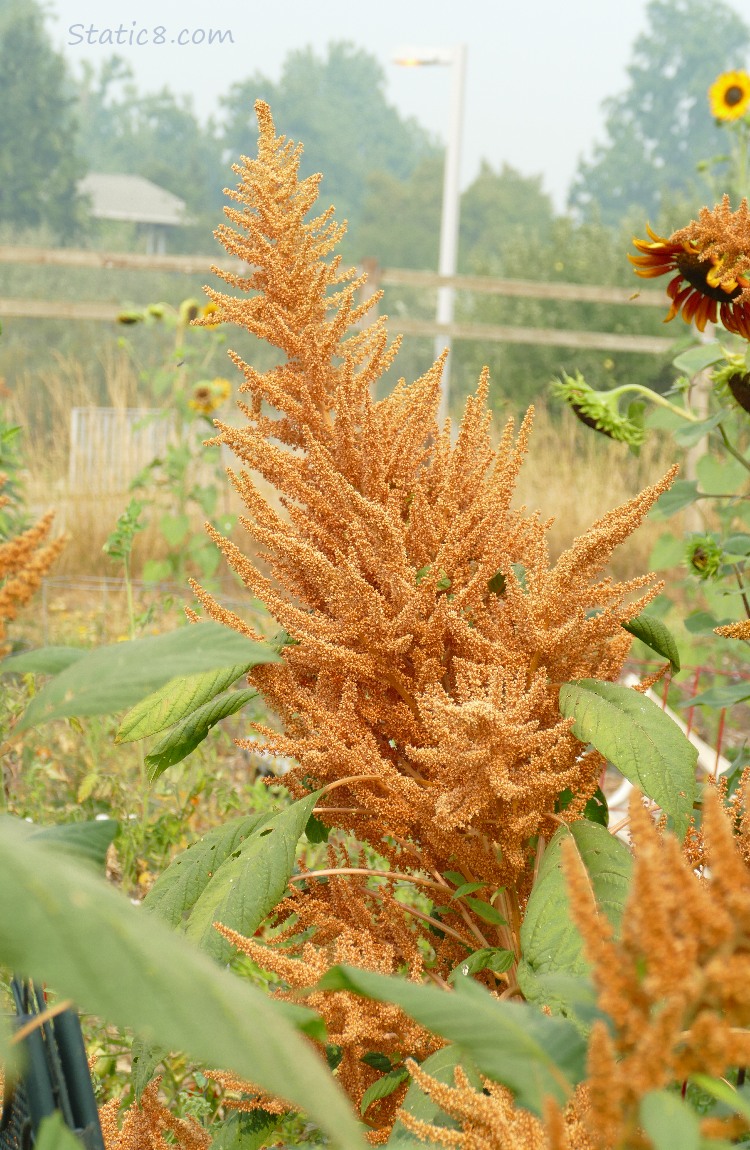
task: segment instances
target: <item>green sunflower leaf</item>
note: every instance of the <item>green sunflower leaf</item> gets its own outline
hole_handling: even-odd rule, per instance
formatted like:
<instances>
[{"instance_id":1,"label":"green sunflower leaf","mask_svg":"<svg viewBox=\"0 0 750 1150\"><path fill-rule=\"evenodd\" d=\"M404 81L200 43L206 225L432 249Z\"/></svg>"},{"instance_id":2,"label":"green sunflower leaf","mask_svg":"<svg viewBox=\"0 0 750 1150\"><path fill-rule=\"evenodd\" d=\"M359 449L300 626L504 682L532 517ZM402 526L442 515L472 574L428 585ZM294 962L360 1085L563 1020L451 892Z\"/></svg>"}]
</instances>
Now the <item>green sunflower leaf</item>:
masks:
<instances>
[{"instance_id":1,"label":"green sunflower leaf","mask_svg":"<svg viewBox=\"0 0 750 1150\"><path fill-rule=\"evenodd\" d=\"M672 486L659 497L649 513L651 518L665 518L690 505L700 498L697 481L693 480L676 480Z\"/></svg>"}]
</instances>

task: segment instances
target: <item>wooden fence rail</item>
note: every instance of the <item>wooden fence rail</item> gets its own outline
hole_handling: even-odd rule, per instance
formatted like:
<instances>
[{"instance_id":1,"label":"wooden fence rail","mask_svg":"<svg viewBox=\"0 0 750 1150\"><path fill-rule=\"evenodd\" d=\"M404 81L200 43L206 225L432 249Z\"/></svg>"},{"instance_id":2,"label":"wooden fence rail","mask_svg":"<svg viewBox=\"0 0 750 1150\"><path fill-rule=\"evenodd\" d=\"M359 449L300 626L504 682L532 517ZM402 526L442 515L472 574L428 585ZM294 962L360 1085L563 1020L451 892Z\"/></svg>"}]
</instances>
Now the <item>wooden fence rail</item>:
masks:
<instances>
[{"instance_id":1,"label":"wooden fence rail","mask_svg":"<svg viewBox=\"0 0 750 1150\"><path fill-rule=\"evenodd\" d=\"M449 286L460 292L552 301L665 308L665 293L651 290L635 291L609 285L587 285L460 275L446 277L430 271L391 268L384 270L372 261L366 261L370 291L379 286L406 286L427 290ZM541 345L649 354L665 354L674 342L668 337L559 328L537 328L456 322L442 326L433 321L398 317L393 323L403 334L429 337L444 336L462 340ZM53 249L0 245L0 264L24 264L117 270L158 271L208 275L214 262L210 256L150 255L139 253L117 253L88 250ZM0 298L0 318L36 318L114 322L122 309L116 304L106 302ZM243 272L247 270L241 262L221 259L223 269Z\"/></svg>"}]
</instances>

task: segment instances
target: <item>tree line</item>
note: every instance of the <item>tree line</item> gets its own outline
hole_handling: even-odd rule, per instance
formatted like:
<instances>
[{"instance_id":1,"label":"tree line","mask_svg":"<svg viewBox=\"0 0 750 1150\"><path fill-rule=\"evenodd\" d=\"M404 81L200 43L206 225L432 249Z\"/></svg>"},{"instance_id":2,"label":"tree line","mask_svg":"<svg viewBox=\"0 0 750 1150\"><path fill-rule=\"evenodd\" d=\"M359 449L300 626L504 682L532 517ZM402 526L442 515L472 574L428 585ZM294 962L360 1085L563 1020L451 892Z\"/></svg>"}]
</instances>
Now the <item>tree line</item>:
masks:
<instances>
[{"instance_id":1,"label":"tree line","mask_svg":"<svg viewBox=\"0 0 750 1150\"><path fill-rule=\"evenodd\" d=\"M385 73L374 56L352 44L334 41L320 57L310 48L289 52L278 80L257 71L227 89L216 118L201 123L190 99L168 91L141 93L128 62L114 54L97 69L88 63L74 76L52 44L44 10L36 0L0 0L0 231L19 236L41 229L54 244L95 243L92 221L76 186L86 171L138 173L184 199L191 222L178 237L182 251L202 251L224 205L223 187L232 180L230 165L254 140L253 102L260 97L269 102L281 132L305 143L302 172L323 171L322 200L349 222L345 256L354 262L369 257L386 266L436 268L442 188L442 148L418 122L404 117L388 102ZM651 0L646 11L646 28L634 45L626 90L607 101L604 136L579 165L564 215L557 215L540 176L522 174L506 164L496 169L486 162L462 196L459 269L467 273L576 282L628 283L631 275L623 254L626 234L648 221L668 232L688 219L711 194L697 161L714 157L725 146L708 108L706 89L719 73L747 65L750 29L726 0ZM464 318L498 322L552 325L557 312L553 304L489 299L459 301ZM512 379L527 370L532 349L509 347L495 351L503 377ZM603 326L601 311L592 319L577 305L575 326ZM648 331L649 318L642 313L634 321L612 316L614 329L635 322ZM555 350L537 348L537 357L555 364ZM477 348L458 352L471 362ZM405 289L403 306L415 304ZM570 322L562 304L561 322Z\"/></svg>"}]
</instances>

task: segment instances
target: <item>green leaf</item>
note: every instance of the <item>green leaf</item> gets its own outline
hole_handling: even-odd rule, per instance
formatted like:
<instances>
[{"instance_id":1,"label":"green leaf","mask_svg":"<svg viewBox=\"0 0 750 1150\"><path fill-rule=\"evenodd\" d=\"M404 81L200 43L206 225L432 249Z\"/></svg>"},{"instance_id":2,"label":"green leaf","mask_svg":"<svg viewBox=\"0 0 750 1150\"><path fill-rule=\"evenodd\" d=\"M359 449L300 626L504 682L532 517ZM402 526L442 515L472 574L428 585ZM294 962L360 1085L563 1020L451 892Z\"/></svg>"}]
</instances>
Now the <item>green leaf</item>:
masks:
<instances>
[{"instance_id":1,"label":"green leaf","mask_svg":"<svg viewBox=\"0 0 750 1150\"><path fill-rule=\"evenodd\" d=\"M442 1047L421 1064L422 1068L431 1078L450 1086L455 1086L454 1072L457 1065L461 1066L473 1087L478 1091L482 1091L482 1082L476 1071L457 1046L450 1045ZM402 1104L402 1109L416 1119L429 1125L454 1130L458 1129L458 1123L446 1113L412 1080ZM392 1130L386 1150L430 1150L432 1144L426 1145L397 1120Z\"/></svg>"},{"instance_id":2,"label":"green leaf","mask_svg":"<svg viewBox=\"0 0 750 1150\"><path fill-rule=\"evenodd\" d=\"M375 1051L365 1053L359 1060L374 1069L382 1073L387 1073L394 1069L391 1059L383 1053Z\"/></svg>"},{"instance_id":3,"label":"green leaf","mask_svg":"<svg viewBox=\"0 0 750 1150\"><path fill-rule=\"evenodd\" d=\"M36 673L55 675L88 654L86 649L81 648L58 646L53 646L25 652L11 656L0 663L0 673L10 672L19 674Z\"/></svg>"},{"instance_id":4,"label":"green leaf","mask_svg":"<svg viewBox=\"0 0 750 1150\"><path fill-rule=\"evenodd\" d=\"M364 1115L369 1106L375 1101L389 1096L397 1090L401 1083L410 1077L409 1071L405 1068L400 1068L387 1073L370 1085L364 1092L360 1105L360 1113Z\"/></svg>"},{"instance_id":5,"label":"green leaf","mask_svg":"<svg viewBox=\"0 0 750 1150\"><path fill-rule=\"evenodd\" d=\"M268 1138L283 1119L283 1115L273 1114L261 1109L257 1109L249 1112L231 1112L229 1116L218 1128L218 1132L212 1136L211 1150L259 1150L268 1144Z\"/></svg>"},{"instance_id":6,"label":"green leaf","mask_svg":"<svg viewBox=\"0 0 750 1150\"><path fill-rule=\"evenodd\" d=\"M660 496L649 513L652 518L665 518L690 505L699 498L697 480L678 480L673 483L671 487Z\"/></svg>"},{"instance_id":7,"label":"green leaf","mask_svg":"<svg viewBox=\"0 0 750 1150\"><path fill-rule=\"evenodd\" d=\"M313 844L328 842L328 840L331 828L327 826L319 819L315 815L311 815L305 827L305 835L309 842Z\"/></svg>"},{"instance_id":8,"label":"green leaf","mask_svg":"<svg viewBox=\"0 0 750 1150\"><path fill-rule=\"evenodd\" d=\"M98 871L103 872L106 864L107 851L119 830L119 823L115 820L104 819L51 826L32 830L29 838L42 844L67 853L92 866Z\"/></svg>"},{"instance_id":9,"label":"green leaf","mask_svg":"<svg viewBox=\"0 0 750 1150\"><path fill-rule=\"evenodd\" d=\"M58 1109L50 1115L44 1118L40 1124L38 1133L34 1142L34 1150L82 1150L82 1143L65 1123L62 1113Z\"/></svg>"},{"instance_id":10,"label":"green leaf","mask_svg":"<svg viewBox=\"0 0 750 1150\"><path fill-rule=\"evenodd\" d=\"M717 456L707 453L700 458L696 465L696 474L701 490L711 494L730 494L744 487L748 478L748 471L737 459L725 455Z\"/></svg>"},{"instance_id":11,"label":"green leaf","mask_svg":"<svg viewBox=\"0 0 750 1150\"><path fill-rule=\"evenodd\" d=\"M697 1116L677 1094L664 1090L649 1092L640 1100L640 1120L644 1131L651 1140L654 1150L673 1150L678 1147L682 1150L699 1150L701 1139L699 1121Z\"/></svg>"},{"instance_id":12,"label":"green leaf","mask_svg":"<svg viewBox=\"0 0 750 1150\"><path fill-rule=\"evenodd\" d=\"M253 666L252 662L244 664L237 664L193 675L174 678L131 708L123 718L116 736L116 742L127 742L141 739L160 732L176 723L225 690Z\"/></svg>"},{"instance_id":13,"label":"green leaf","mask_svg":"<svg viewBox=\"0 0 750 1150\"><path fill-rule=\"evenodd\" d=\"M278 661L280 657L267 644L254 642L216 622L200 622L165 634L109 645L87 653L45 685L31 701L15 730L22 730L61 717L112 713L131 706L175 677L241 664L245 665Z\"/></svg>"},{"instance_id":14,"label":"green leaf","mask_svg":"<svg viewBox=\"0 0 750 1150\"><path fill-rule=\"evenodd\" d=\"M695 795L695 775L697 750L671 718L655 703L643 694L621 685L590 679L584 679L562 685L560 692L560 711L566 717L574 717L573 733L584 743L590 743L611 761L624 776L658 804L674 821L675 832L682 839L686 833Z\"/></svg>"},{"instance_id":15,"label":"green leaf","mask_svg":"<svg viewBox=\"0 0 750 1150\"><path fill-rule=\"evenodd\" d=\"M720 621L716 616L709 612L703 611L698 611L683 619L683 625L688 632L696 634L705 634L713 631L716 626L720 625Z\"/></svg>"},{"instance_id":16,"label":"green leaf","mask_svg":"<svg viewBox=\"0 0 750 1150\"><path fill-rule=\"evenodd\" d=\"M297 843L322 792L317 791L293 804L258 827L239 845L217 870L197 900L189 917L186 929L188 936L198 942L202 949L222 962L227 962L233 948L214 928L215 921L244 934L252 935L285 894L288 882L294 867Z\"/></svg>"},{"instance_id":17,"label":"green leaf","mask_svg":"<svg viewBox=\"0 0 750 1150\"><path fill-rule=\"evenodd\" d=\"M329 1134L340 1150L367 1150L360 1129L345 1099L316 1054L265 994L219 967L164 923L131 904L130 900L76 862L35 843L9 825L0 838L0 964L51 984L60 993L112 1025L131 1028L145 1039L181 1051L205 1065L224 1067L299 1106Z\"/></svg>"},{"instance_id":18,"label":"green leaf","mask_svg":"<svg viewBox=\"0 0 750 1150\"><path fill-rule=\"evenodd\" d=\"M722 541L722 551L726 557L747 558L750 554L750 535L743 533L735 533Z\"/></svg>"},{"instance_id":19,"label":"green leaf","mask_svg":"<svg viewBox=\"0 0 750 1150\"><path fill-rule=\"evenodd\" d=\"M637 638L656 653L669 660L673 672L677 673L680 669L680 657L674 637L662 620L651 614L644 612L627 622L622 623L623 628Z\"/></svg>"},{"instance_id":20,"label":"green leaf","mask_svg":"<svg viewBox=\"0 0 750 1150\"><path fill-rule=\"evenodd\" d=\"M685 554L685 542L682 537L678 538L669 533L663 533L657 540L652 549L648 562L648 567L653 570L664 570L680 565L684 562Z\"/></svg>"},{"instance_id":21,"label":"green leaf","mask_svg":"<svg viewBox=\"0 0 750 1150\"><path fill-rule=\"evenodd\" d=\"M456 967L448 976L448 980L451 984L460 979L485 970L490 970L496 973L501 973L509 969L515 960L515 956L512 951L501 948L485 947L472 953Z\"/></svg>"},{"instance_id":22,"label":"green leaf","mask_svg":"<svg viewBox=\"0 0 750 1150\"><path fill-rule=\"evenodd\" d=\"M190 530L190 521L188 516L184 514L172 515L167 514L161 517L160 522L160 529L163 536L168 545L172 548L177 548L184 541Z\"/></svg>"},{"instance_id":23,"label":"green leaf","mask_svg":"<svg viewBox=\"0 0 750 1150\"><path fill-rule=\"evenodd\" d=\"M158 583L168 581L172 575L172 566L168 561L148 559L144 564L142 574L143 581L147 583Z\"/></svg>"},{"instance_id":24,"label":"green leaf","mask_svg":"<svg viewBox=\"0 0 750 1150\"><path fill-rule=\"evenodd\" d=\"M348 990L381 1001L394 1003L423 1026L457 1045L475 1064L480 1073L509 1087L516 1096L519 1105L540 1116L544 1098L550 1095L563 1105L576 1083L581 1081L585 1073L586 1043L573 1025L563 1019L548 1017L530 1005L497 1000L474 980L467 979L457 983L455 992L448 992L429 986L348 966L332 967L315 989Z\"/></svg>"},{"instance_id":25,"label":"green leaf","mask_svg":"<svg viewBox=\"0 0 750 1150\"><path fill-rule=\"evenodd\" d=\"M487 884L482 882L463 882L453 893L451 897L451 902L457 898L461 898L478 890L483 888Z\"/></svg>"},{"instance_id":26,"label":"green leaf","mask_svg":"<svg viewBox=\"0 0 750 1150\"><path fill-rule=\"evenodd\" d=\"M691 1081L716 1100L725 1104L733 1111L741 1115L750 1123L750 1101L741 1095L737 1089L723 1080L717 1079L701 1074L691 1075Z\"/></svg>"},{"instance_id":27,"label":"green leaf","mask_svg":"<svg viewBox=\"0 0 750 1150\"><path fill-rule=\"evenodd\" d=\"M720 362L725 358L725 353L717 341L692 347L676 356L671 363L677 371L691 378L703 370Z\"/></svg>"},{"instance_id":28,"label":"green leaf","mask_svg":"<svg viewBox=\"0 0 750 1150\"><path fill-rule=\"evenodd\" d=\"M548 988L541 987L540 978L552 974L564 974L576 977L587 974L589 967L584 955L582 939L572 917L562 862L562 845L569 840L573 842L586 869L597 904L615 929L619 929L632 871L632 855L625 845L598 824L582 820L556 831L546 849L529 899L520 934L521 948L523 957L518 969L518 981L525 996L531 1001L545 1002L564 1010L566 1003L547 1000Z\"/></svg>"},{"instance_id":29,"label":"green leaf","mask_svg":"<svg viewBox=\"0 0 750 1150\"><path fill-rule=\"evenodd\" d=\"M169 767L181 761L205 739L212 728L224 718L239 711L257 696L258 692L253 689L245 689L221 694L184 718L154 745L144 761L152 782L157 778Z\"/></svg>"},{"instance_id":30,"label":"green leaf","mask_svg":"<svg viewBox=\"0 0 750 1150\"><path fill-rule=\"evenodd\" d=\"M463 900L466 904L476 915L489 924L501 926L506 925L506 921L494 906L480 899L468 896L464 896Z\"/></svg>"},{"instance_id":31,"label":"green leaf","mask_svg":"<svg viewBox=\"0 0 750 1150\"><path fill-rule=\"evenodd\" d=\"M680 704L684 707L691 707L697 705L725 708L750 699L750 681L745 681L711 688L692 697L686 699Z\"/></svg>"},{"instance_id":32,"label":"green leaf","mask_svg":"<svg viewBox=\"0 0 750 1150\"><path fill-rule=\"evenodd\" d=\"M609 812L606 797L599 786L584 807L583 818L607 828L609 824ZM555 813L567 809L574 797L573 791L569 788L565 788L558 797L555 803Z\"/></svg>"},{"instance_id":33,"label":"green leaf","mask_svg":"<svg viewBox=\"0 0 750 1150\"><path fill-rule=\"evenodd\" d=\"M174 926L184 923L211 879L226 860L238 850L242 842L273 817L271 812L255 812L234 819L209 831L174 859L158 878L143 900L143 906Z\"/></svg>"},{"instance_id":34,"label":"green leaf","mask_svg":"<svg viewBox=\"0 0 750 1150\"><path fill-rule=\"evenodd\" d=\"M141 1096L153 1077L157 1066L162 1062L169 1052L161 1046L149 1043L136 1036L133 1041L131 1052L131 1080L136 1100L140 1100Z\"/></svg>"},{"instance_id":35,"label":"green leaf","mask_svg":"<svg viewBox=\"0 0 750 1150\"><path fill-rule=\"evenodd\" d=\"M685 423L672 434L676 443L685 448L692 447L701 440L723 420L727 418L728 412L721 410L709 418L695 422Z\"/></svg>"}]
</instances>

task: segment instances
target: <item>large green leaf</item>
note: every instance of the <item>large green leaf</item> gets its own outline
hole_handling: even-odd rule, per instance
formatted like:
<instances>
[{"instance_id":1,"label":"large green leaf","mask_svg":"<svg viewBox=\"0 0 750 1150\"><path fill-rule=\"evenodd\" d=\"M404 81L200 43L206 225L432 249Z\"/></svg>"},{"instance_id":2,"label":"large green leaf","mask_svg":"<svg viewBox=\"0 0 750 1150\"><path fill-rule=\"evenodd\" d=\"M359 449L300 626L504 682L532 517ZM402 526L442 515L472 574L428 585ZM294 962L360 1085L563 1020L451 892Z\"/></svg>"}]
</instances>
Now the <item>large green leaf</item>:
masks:
<instances>
[{"instance_id":1,"label":"large green leaf","mask_svg":"<svg viewBox=\"0 0 750 1150\"><path fill-rule=\"evenodd\" d=\"M455 1085L454 1072L456 1066L460 1065L475 1088L481 1091L482 1083L474 1067L461 1057L460 1048L448 1044L422 1062L422 1070L438 1081L451 1086ZM401 1109L420 1121L433 1126L440 1126L453 1130L459 1129L456 1121L447 1115L413 1080L405 1096ZM388 1150L426 1150L426 1145L397 1120L392 1130L387 1146Z\"/></svg>"},{"instance_id":2,"label":"large green leaf","mask_svg":"<svg viewBox=\"0 0 750 1150\"><path fill-rule=\"evenodd\" d=\"M226 1068L299 1106L328 1133L338 1150L367 1150L357 1121L325 1066L276 1005L257 989L218 966L178 934L77 863L33 841L9 824L0 838L0 964L49 983L84 1009L115 1025L130 1028L150 1042L184 1052L206 1065Z\"/></svg>"},{"instance_id":3,"label":"large green leaf","mask_svg":"<svg viewBox=\"0 0 750 1150\"><path fill-rule=\"evenodd\" d=\"M53 1114L43 1119L40 1125L38 1134L34 1143L35 1150L82 1150L82 1143L74 1133L66 1126L61 1111L55 1111Z\"/></svg>"},{"instance_id":4,"label":"large green leaf","mask_svg":"<svg viewBox=\"0 0 750 1150\"><path fill-rule=\"evenodd\" d=\"M60 717L113 713L131 706L175 677L241 664L245 665L278 661L280 657L266 644L253 642L222 625L210 621L182 627L173 632L110 645L94 650L60 672L32 699L15 730L22 730Z\"/></svg>"},{"instance_id":5,"label":"large green leaf","mask_svg":"<svg viewBox=\"0 0 750 1150\"><path fill-rule=\"evenodd\" d=\"M295 863L296 846L321 792L319 791L297 801L252 831L217 870L196 902L188 919L186 931L202 948L222 962L226 962L232 951L231 945L214 929L214 923L219 922L243 934L252 935L285 894Z\"/></svg>"},{"instance_id":6,"label":"large green leaf","mask_svg":"<svg viewBox=\"0 0 750 1150\"><path fill-rule=\"evenodd\" d=\"M88 864L98 871L103 873L108 848L118 831L119 823L115 820L99 819L82 822L60 824L40 827L24 820L0 814L0 832L7 825L16 828L17 832L33 840L76 857L80 861Z\"/></svg>"},{"instance_id":7,"label":"large green leaf","mask_svg":"<svg viewBox=\"0 0 750 1150\"><path fill-rule=\"evenodd\" d=\"M116 742L124 742L138 740L160 732L189 716L232 684L252 666L253 662L215 669L194 675L175 677L158 690L138 702L123 718L117 733Z\"/></svg>"},{"instance_id":8,"label":"large green leaf","mask_svg":"<svg viewBox=\"0 0 750 1150\"><path fill-rule=\"evenodd\" d=\"M737 683L732 683L710 688L705 691L684 700L681 705L686 708L701 705L722 708L733 706L737 703L747 701L750 697L750 681L741 681Z\"/></svg>"},{"instance_id":9,"label":"large green leaf","mask_svg":"<svg viewBox=\"0 0 750 1150\"><path fill-rule=\"evenodd\" d=\"M707 453L697 461L695 474L700 485L701 490L714 495L725 495L744 490L748 477L748 471L740 461L723 453L720 457Z\"/></svg>"},{"instance_id":10,"label":"large green leaf","mask_svg":"<svg viewBox=\"0 0 750 1150\"><path fill-rule=\"evenodd\" d=\"M479 1072L510 1087L520 1105L540 1116L545 1097L550 1095L562 1104L585 1073L586 1043L574 1026L565 1019L549 1017L531 1005L496 1000L479 984L470 979L458 983L456 992L446 992L433 987L348 966L339 966L331 969L318 984L317 989L339 989L352 991L382 1001L394 1003L426 1028L452 1042L473 1061Z\"/></svg>"},{"instance_id":11,"label":"large green leaf","mask_svg":"<svg viewBox=\"0 0 750 1150\"><path fill-rule=\"evenodd\" d=\"M0 673L11 672L20 674L29 673L57 674L89 653L83 648L56 646L51 646L11 656L0 663Z\"/></svg>"},{"instance_id":12,"label":"large green leaf","mask_svg":"<svg viewBox=\"0 0 750 1150\"><path fill-rule=\"evenodd\" d=\"M57 825L35 829L29 838L42 844L70 854L95 868L98 872L103 873L106 863L107 851L119 830L119 824L116 820L103 819L90 821Z\"/></svg>"},{"instance_id":13,"label":"large green leaf","mask_svg":"<svg viewBox=\"0 0 750 1150\"><path fill-rule=\"evenodd\" d=\"M160 876L144 898L143 905L174 926L184 923L195 904L212 878L228 857L237 851L241 843L253 832L274 817L271 812L256 812L233 819L222 825L213 828L175 858Z\"/></svg>"},{"instance_id":14,"label":"large green leaf","mask_svg":"<svg viewBox=\"0 0 750 1150\"><path fill-rule=\"evenodd\" d=\"M673 432L675 442L682 447L687 448L694 446L707 436L709 432L715 429L730 413L725 410L720 410L704 420L684 424Z\"/></svg>"},{"instance_id":15,"label":"large green leaf","mask_svg":"<svg viewBox=\"0 0 750 1150\"><path fill-rule=\"evenodd\" d=\"M680 659L678 649L674 638L671 632L660 618L645 612L627 622L622 624L623 628L632 634L656 653L669 660L673 672L677 673L680 669Z\"/></svg>"},{"instance_id":16,"label":"large green leaf","mask_svg":"<svg viewBox=\"0 0 750 1150\"><path fill-rule=\"evenodd\" d=\"M145 762L151 782L155 780L169 767L181 761L197 747L220 720L240 710L257 696L257 691L250 689L222 693L206 703L191 714L187 715L156 744L145 758Z\"/></svg>"},{"instance_id":17,"label":"large green leaf","mask_svg":"<svg viewBox=\"0 0 750 1150\"><path fill-rule=\"evenodd\" d=\"M711 342L692 347L676 356L672 362L675 369L688 376L692 377L707 368L722 361L726 354L718 342Z\"/></svg>"},{"instance_id":18,"label":"large green leaf","mask_svg":"<svg viewBox=\"0 0 750 1150\"><path fill-rule=\"evenodd\" d=\"M270 1135L282 1120L283 1116L262 1110L255 1110L248 1112L231 1112L215 1134L212 1126L212 1135L211 1150L258 1150L267 1145Z\"/></svg>"},{"instance_id":19,"label":"large green leaf","mask_svg":"<svg viewBox=\"0 0 750 1150\"><path fill-rule=\"evenodd\" d=\"M621 685L589 679L585 679L562 685L560 692L560 710L565 717L574 717L573 733L585 743L590 743L611 761L624 776L651 798L674 820L675 832L684 839L693 806L696 787L695 775L697 750L672 719L655 703L643 694Z\"/></svg>"},{"instance_id":20,"label":"large green leaf","mask_svg":"<svg viewBox=\"0 0 750 1150\"><path fill-rule=\"evenodd\" d=\"M550 1001L548 975L561 974L577 977L586 973L589 968L584 956L582 939L572 919L562 861L563 844L568 840L573 843L587 871L596 903L615 929L619 929L632 871L632 855L625 845L598 824L583 820L569 827L560 827L546 849L526 910L520 936L523 957L518 969L519 984L526 998L566 1010L564 1001Z\"/></svg>"},{"instance_id":21,"label":"large green leaf","mask_svg":"<svg viewBox=\"0 0 750 1150\"><path fill-rule=\"evenodd\" d=\"M697 1116L677 1094L664 1090L649 1092L640 1101L640 1120L644 1131L650 1139L655 1150L673 1150L677 1147L681 1150L699 1150L701 1139L699 1121Z\"/></svg>"},{"instance_id":22,"label":"large green leaf","mask_svg":"<svg viewBox=\"0 0 750 1150\"><path fill-rule=\"evenodd\" d=\"M668 517L696 501L699 497L697 480L678 480L666 491L659 497L650 512L652 518Z\"/></svg>"}]
</instances>

